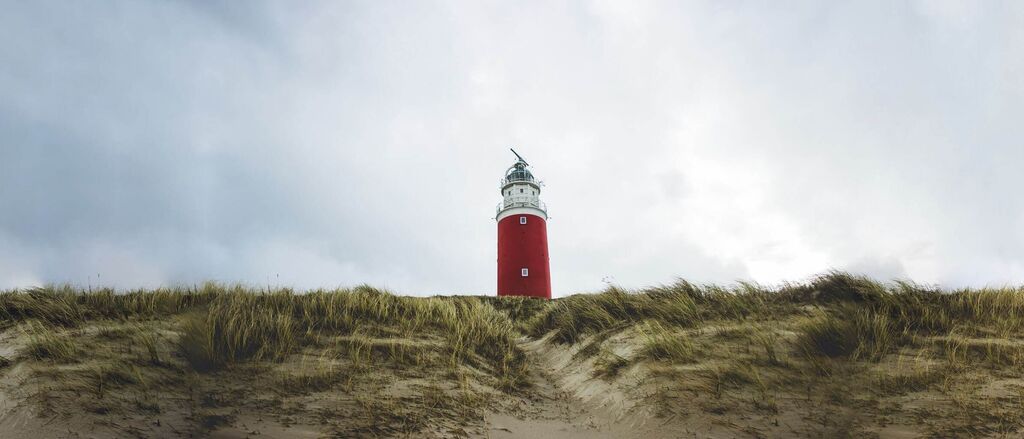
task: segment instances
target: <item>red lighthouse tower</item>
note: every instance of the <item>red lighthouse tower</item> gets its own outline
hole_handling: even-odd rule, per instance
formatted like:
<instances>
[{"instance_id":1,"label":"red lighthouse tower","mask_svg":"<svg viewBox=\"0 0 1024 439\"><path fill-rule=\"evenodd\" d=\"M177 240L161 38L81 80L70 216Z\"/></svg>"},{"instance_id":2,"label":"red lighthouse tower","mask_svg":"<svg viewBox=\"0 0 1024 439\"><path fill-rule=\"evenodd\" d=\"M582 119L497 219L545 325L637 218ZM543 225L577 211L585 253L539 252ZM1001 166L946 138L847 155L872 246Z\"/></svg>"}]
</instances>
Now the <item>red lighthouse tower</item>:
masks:
<instances>
[{"instance_id":1,"label":"red lighthouse tower","mask_svg":"<svg viewBox=\"0 0 1024 439\"><path fill-rule=\"evenodd\" d=\"M517 160L506 172L501 182L502 202L498 205L496 218L498 225L497 291L499 296L527 296L551 299L551 291L546 224L547 219L546 206L539 199L541 187L528 168L529 164L513 150Z\"/></svg>"}]
</instances>

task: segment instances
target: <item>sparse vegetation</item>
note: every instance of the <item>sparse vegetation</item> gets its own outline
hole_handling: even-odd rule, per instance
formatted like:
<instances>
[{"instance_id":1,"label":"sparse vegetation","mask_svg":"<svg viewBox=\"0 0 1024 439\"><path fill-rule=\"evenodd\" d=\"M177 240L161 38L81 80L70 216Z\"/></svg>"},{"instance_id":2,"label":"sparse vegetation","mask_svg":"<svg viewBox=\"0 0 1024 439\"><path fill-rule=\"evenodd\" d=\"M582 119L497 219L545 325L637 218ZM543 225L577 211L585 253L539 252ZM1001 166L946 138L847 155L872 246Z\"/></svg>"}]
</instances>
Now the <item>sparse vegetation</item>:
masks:
<instances>
[{"instance_id":1,"label":"sparse vegetation","mask_svg":"<svg viewBox=\"0 0 1024 439\"><path fill-rule=\"evenodd\" d=\"M774 436L825 436L868 435L890 422L904 422L927 436L990 434L1013 436L1024 431L1024 389L1024 290L1017 288L944 291L907 282L883 283L843 273L829 273L805 283L770 288L748 283L726 288L685 282L635 291L613 288L600 293L546 301L524 298L464 297L406 298L367 286L329 291L256 290L208 284L198 287L122 292L54 287L0 293L0 327L16 348L17 356L0 357L0 374L21 373L40 412L147 419L150 436L197 433L239 424L238 409L285 412L274 422L319 425L340 436L366 437L410 434L430 427L454 436L508 399L529 401L542 371L526 346L545 346L574 368L632 399L637 407L654 404L666 419L717 426L728 425L728 416L744 416L748 434ZM338 395L318 413L299 420L291 401L306 401L323 391ZM183 416L192 429L171 428L153 423L166 416ZM895 401L908 395L932 402L912 412ZM788 431L777 419L783 415L802 426Z\"/></svg>"},{"instance_id":2,"label":"sparse vegetation","mask_svg":"<svg viewBox=\"0 0 1024 439\"><path fill-rule=\"evenodd\" d=\"M79 345L63 331L50 328L37 324L25 324L24 329L30 339L22 350L22 355L35 360L42 360L60 363L67 363L77 360L80 349Z\"/></svg>"},{"instance_id":3,"label":"sparse vegetation","mask_svg":"<svg viewBox=\"0 0 1024 439\"><path fill-rule=\"evenodd\" d=\"M594 363L594 369L593 376L608 379L617 377L624 368L628 367L631 363L630 359L619 355L609 350L605 350L600 353Z\"/></svg>"},{"instance_id":4,"label":"sparse vegetation","mask_svg":"<svg viewBox=\"0 0 1024 439\"><path fill-rule=\"evenodd\" d=\"M822 355L833 358L840 357L852 360L862 359L877 360L900 344L903 339L901 332L891 324L888 316L863 309L854 309L850 307L842 307L836 313L812 320L799 327L800 336L797 342L802 351L807 355Z\"/></svg>"},{"instance_id":5,"label":"sparse vegetation","mask_svg":"<svg viewBox=\"0 0 1024 439\"><path fill-rule=\"evenodd\" d=\"M641 355L650 359L675 363L689 363L695 361L695 348L692 342L683 334L677 333L657 322L649 322L640 329L645 337L641 350Z\"/></svg>"}]
</instances>

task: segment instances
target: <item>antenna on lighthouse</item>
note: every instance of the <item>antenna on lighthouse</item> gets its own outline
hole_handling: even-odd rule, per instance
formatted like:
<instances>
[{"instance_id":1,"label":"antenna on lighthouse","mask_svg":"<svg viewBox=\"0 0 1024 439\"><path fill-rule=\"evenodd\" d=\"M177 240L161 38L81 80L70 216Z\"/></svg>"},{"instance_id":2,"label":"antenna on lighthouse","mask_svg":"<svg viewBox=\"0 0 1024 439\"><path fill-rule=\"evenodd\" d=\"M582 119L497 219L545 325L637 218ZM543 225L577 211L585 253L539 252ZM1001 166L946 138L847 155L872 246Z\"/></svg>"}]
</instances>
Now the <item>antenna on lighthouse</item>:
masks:
<instances>
[{"instance_id":1,"label":"antenna on lighthouse","mask_svg":"<svg viewBox=\"0 0 1024 439\"><path fill-rule=\"evenodd\" d=\"M522 156L520 156L513 148L509 148L518 159L520 161L526 165L526 166L530 166L529 165Z\"/></svg>"}]
</instances>

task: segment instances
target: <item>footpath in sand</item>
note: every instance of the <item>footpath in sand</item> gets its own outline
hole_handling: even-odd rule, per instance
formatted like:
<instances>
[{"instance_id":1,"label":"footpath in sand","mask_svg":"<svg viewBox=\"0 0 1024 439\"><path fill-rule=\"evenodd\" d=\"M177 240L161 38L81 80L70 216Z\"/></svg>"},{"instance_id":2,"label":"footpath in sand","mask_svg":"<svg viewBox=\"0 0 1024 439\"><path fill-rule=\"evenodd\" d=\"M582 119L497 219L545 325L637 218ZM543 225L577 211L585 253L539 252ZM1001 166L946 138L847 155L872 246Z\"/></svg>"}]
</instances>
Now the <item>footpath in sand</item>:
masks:
<instances>
[{"instance_id":1,"label":"footpath in sand","mask_svg":"<svg viewBox=\"0 0 1024 439\"><path fill-rule=\"evenodd\" d=\"M529 353L534 371L530 397L501 412L492 412L485 416L485 435L479 437L495 439L506 438L558 438L575 439L692 437L693 433L660 419L643 416L644 408L633 405L629 391L593 377L589 367L573 360L570 350L540 340L524 341L520 345Z\"/></svg>"}]
</instances>

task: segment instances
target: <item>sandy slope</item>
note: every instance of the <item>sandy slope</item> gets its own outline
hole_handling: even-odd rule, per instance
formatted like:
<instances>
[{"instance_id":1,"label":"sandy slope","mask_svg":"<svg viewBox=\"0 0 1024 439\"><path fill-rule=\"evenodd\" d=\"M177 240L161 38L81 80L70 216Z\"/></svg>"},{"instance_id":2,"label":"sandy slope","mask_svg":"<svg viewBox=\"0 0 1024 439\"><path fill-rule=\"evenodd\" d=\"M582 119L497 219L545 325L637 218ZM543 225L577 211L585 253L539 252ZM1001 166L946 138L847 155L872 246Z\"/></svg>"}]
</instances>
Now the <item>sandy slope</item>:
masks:
<instances>
[{"instance_id":1,"label":"sandy slope","mask_svg":"<svg viewBox=\"0 0 1024 439\"><path fill-rule=\"evenodd\" d=\"M524 407L489 414L486 418L489 438L647 438L826 437L907 438L920 437L982 437L1005 438L1024 437L1020 414L1024 407L1024 378L1016 369L974 370L951 376L947 381L923 390L883 393L871 389L879 376L917 370L925 361L914 353L898 353L874 365L859 365L848 371L837 370L833 377L816 377L789 363L797 359L792 356L775 366L763 364L752 367L764 384L715 384L715 375L736 366L730 361L746 361L743 352L759 355L739 341L722 340L723 335L740 327L711 327L694 330L690 337L704 341L713 352L693 364L662 365L646 363L631 364L612 378L595 377L596 359L576 355L588 340L569 347L540 340L524 340L522 345L530 354L535 367L534 391L538 395ZM611 353L628 359L640 344L637 333L626 330L606 339L602 345Z\"/></svg>"},{"instance_id":2,"label":"sandy slope","mask_svg":"<svg viewBox=\"0 0 1024 439\"><path fill-rule=\"evenodd\" d=\"M37 374L50 366L20 362L0 372L0 438L30 437L47 438L180 437L242 438L259 437L290 438L347 437L452 437L464 435L475 438L648 438L677 437L685 428L651 418L647 412L636 406L627 381L619 380L612 383L593 378L587 362L573 361L571 348L524 338L521 344L530 355L532 370L530 391L518 396L493 393L483 417L437 416L424 430L411 434L357 428L369 416L355 401L366 398L396 401L412 401L419 387L439 384L422 378L381 378L377 384L363 383L349 389L342 388L291 395L273 402L272 389L263 389L266 399L247 395L241 385L259 392L263 385L258 377L247 378L222 374L204 382L190 382L202 399L219 401L203 403L203 414L190 413L183 396L174 389L152 389L163 403L160 412L147 414L110 405L115 415L97 410L84 410L79 406L93 399L57 392L50 403L40 405L39 392L48 385ZM0 334L0 353L8 358L16 358L25 338L13 329ZM385 413L377 415L402 417L403 413ZM234 399L224 400L222 395L235 395ZM73 369L75 365L58 367Z\"/></svg>"},{"instance_id":3,"label":"sandy slope","mask_svg":"<svg viewBox=\"0 0 1024 439\"><path fill-rule=\"evenodd\" d=\"M522 337L519 345L530 355L530 388L512 396L495 390L486 375L467 367L457 374L426 368L394 368L380 363L361 373L335 376L333 381L302 386L280 382L318 372L319 353L303 350L282 363L242 365L217 373L193 374L174 353L174 322L147 322L162 338L159 366L142 362L130 339L101 338L96 327L77 328L73 335L91 350L80 362L56 364L20 358L26 339L16 326L0 333L0 355L16 360L0 370L0 438L216 437L225 438L409 437L414 438L537 438L856 437L902 438L917 437L1023 437L1024 385L1019 369L980 367L949 375L947 380L900 392L878 393L878 377L918 372L925 361L912 351L899 351L880 361L836 369L831 376L813 376L788 347L788 322L759 326L756 334L774 333L781 360L772 364L749 338L749 323L718 324L686 330L701 352L700 358L688 363L668 364L637 359L643 337L632 327L600 340L600 354L580 355L594 336L570 346ZM111 363L138 365L139 383L122 379L97 393L94 377L98 366ZM600 375L601 361L606 356L635 359L610 376ZM339 362L336 370L345 372L352 365Z\"/></svg>"}]
</instances>

